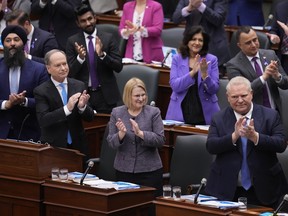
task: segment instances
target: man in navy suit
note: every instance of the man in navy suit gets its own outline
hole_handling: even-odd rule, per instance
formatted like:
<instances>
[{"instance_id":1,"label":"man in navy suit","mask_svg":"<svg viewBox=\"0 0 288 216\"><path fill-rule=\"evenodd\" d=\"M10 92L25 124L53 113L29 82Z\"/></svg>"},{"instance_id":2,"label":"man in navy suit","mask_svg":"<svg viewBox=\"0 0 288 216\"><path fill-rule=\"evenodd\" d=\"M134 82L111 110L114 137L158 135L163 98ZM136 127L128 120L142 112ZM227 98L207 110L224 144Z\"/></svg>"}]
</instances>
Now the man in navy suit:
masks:
<instances>
[{"instance_id":1,"label":"man in navy suit","mask_svg":"<svg viewBox=\"0 0 288 216\"><path fill-rule=\"evenodd\" d=\"M0 138L4 139L8 138L26 140L32 139L37 142L40 136L40 129L36 119L35 106L35 101L33 93L34 88L48 79L48 74L44 65L25 58L24 50L24 46L27 40L27 36L22 27L10 25L3 30L1 39L4 46L4 57L0 61L0 104L1 108L0 113Z\"/></svg>"},{"instance_id":2,"label":"man in navy suit","mask_svg":"<svg viewBox=\"0 0 288 216\"><path fill-rule=\"evenodd\" d=\"M78 32L79 30L76 24L76 18L74 13L74 9L81 4L81 0L32 0L31 9L31 13L39 16L39 27L44 30L55 34L56 39L60 49L65 50L67 38L74 34Z\"/></svg>"},{"instance_id":3,"label":"man in navy suit","mask_svg":"<svg viewBox=\"0 0 288 216\"><path fill-rule=\"evenodd\" d=\"M87 152L84 129L82 124L82 120L89 121L93 121L94 113L92 109L88 104L89 95L85 89L85 86L83 82L71 78L67 78L69 70L65 53L59 50L50 50L45 56L44 60L48 71L51 76L49 80L37 87L34 91L35 96L37 117L41 128L41 142L48 143L53 146L76 149L86 154ZM61 85L64 85L65 91L67 95L65 99L64 98ZM68 139L68 131L70 136ZM67 104L65 101L66 98Z\"/></svg>"},{"instance_id":4,"label":"man in navy suit","mask_svg":"<svg viewBox=\"0 0 288 216\"><path fill-rule=\"evenodd\" d=\"M284 129L278 112L272 109L252 103L253 94L250 81L243 77L239 76L230 80L227 86L227 98L230 106L220 111L214 115L209 130L206 146L209 153L217 156L211 167L210 174L207 183L206 192L222 200L230 200L237 201L238 197L242 196L247 197L249 204L269 206L275 208L282 196L286 194L288 190L287 182L280 163L277 157L277 153L281 153L285 151L287 145L284 133Z\"/></svg>"},{"instance_id":5,"label":"man in navy suit","mask_svg":"<svg viewBox=\"0 0 288 216\"><path fill-rule=\"evenodd\" d=\"M111 113L112 109L117 106L117 102L120 100L120 96L114 72L118 73L121 72L123 65L118 46L117 46L112 34L99 31L96 27L96 16L88 5L84 4L75 9L77 16L77 24L83 31L68 38L66 50L69 67L71 68L69 75L71 77L82 81L86 84L90 98L90 103L94 110L95 110L99 113ZM93 75L97 76L96 83L93 85ZM89 42L92 47L93 48L89 49ZM88 37L92 37L91 41ZM93 66L95 70L92 70Z\"/></svg>"},{"instance_id":6,"label":"man in navy suit","mask_svg":"<svg viewBox=\"0 0 288 216\"><path fill-rule=\"evenodd\" d=\"M44 57L47 52L53 49L57 49L58 45L54 35L50 33L39 28L33 26L30 19L29 15L23 11L19 10L14 10L6 15L5 18L8 26L9 25L18 25L22 27L23 27L26 32L28 40L27 39L26 47L26 51L24 48L25 54L26 52L26 57L33 60L44 64Z\"/></svg>"}]
</instances>

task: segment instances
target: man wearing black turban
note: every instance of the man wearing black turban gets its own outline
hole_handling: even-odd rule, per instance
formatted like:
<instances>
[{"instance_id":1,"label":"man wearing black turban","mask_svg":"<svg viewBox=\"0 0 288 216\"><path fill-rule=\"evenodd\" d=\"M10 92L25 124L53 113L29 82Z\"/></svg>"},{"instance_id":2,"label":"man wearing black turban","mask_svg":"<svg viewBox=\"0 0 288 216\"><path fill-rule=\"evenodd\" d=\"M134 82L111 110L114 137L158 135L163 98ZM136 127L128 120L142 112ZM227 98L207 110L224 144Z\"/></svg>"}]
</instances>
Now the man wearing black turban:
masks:
<instances>
[{"instance_id":1,"label":"man wearing black turban","mask_svg":"<svg viewBox=\"0 0 288 216\"><path fill-rule=\"evenodd\" d=\"M4 57L0 59L0 129L0 138L2 139L31 140L38 141L40 134L40 129L36 119L35 106L35 100L33 94L34 88L49 78L46 69L44 65L25 58L24 50L24 46L27 41L27 36L23 28L12 25L6 27L2 32L1 39L4 49Z\"/></svg>"}]
</instances>

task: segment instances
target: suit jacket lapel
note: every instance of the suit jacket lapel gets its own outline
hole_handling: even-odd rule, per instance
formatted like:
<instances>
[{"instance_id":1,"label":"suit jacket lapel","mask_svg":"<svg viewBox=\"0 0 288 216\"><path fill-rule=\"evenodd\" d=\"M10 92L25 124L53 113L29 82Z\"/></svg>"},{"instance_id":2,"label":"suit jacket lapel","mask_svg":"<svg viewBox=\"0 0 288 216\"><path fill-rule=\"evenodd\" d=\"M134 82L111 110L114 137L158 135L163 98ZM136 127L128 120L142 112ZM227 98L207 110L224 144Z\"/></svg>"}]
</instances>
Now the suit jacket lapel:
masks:
<instances>
[{"instance_id":1,"label":"suit jacket lapel","mask_svg":"<svg viewBox=\"0 0 288 216\"><path fill-rule=\"evenodd\" d=\"M240 64L247 70L245 70L248 76L249 76L248 78L250 81L250 78L249 77L252 77L252 79L256 79L257 77L257 75L254 68L253 67L251 63L247 57L243 52L241 52L240 59L242 63Z\"/></svg>"}]
</instances>

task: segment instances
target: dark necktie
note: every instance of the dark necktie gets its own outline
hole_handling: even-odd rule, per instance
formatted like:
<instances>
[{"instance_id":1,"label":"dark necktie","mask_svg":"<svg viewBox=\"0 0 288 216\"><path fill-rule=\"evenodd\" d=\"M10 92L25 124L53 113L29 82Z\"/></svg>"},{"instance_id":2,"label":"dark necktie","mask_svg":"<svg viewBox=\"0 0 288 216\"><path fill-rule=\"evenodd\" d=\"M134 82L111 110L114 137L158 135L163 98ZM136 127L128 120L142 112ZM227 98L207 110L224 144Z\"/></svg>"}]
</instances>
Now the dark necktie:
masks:
<instances>
[{"instance_id":1,"label":"dark necktie","mask_svg":"<svg viewBox=\"0 0 288 216\"><path fill-rule=\"evenodd\" d=\"M62 100L64 105L67 105L68 99L67 93L65 88L65 84L64 83L60 83L59 85L61 88L61 92ZM72 143L72 140L71 135L69 130L68 129L67 138L67 143L70 144Z\"/></svg>"},{"instance_id":2,"label":"dark necktie","mask_svg":"<svg viewBox=\"0 0 288 216\"><path fill-rule=\"evenodd\" d=\"M251 179L249 169L247 162L247 138L245 137L241 137L242 145L242 151L243 153L242 157L243 157L242 161L241 172L241 181L243 188L245 188L247 191L251 186ZM247 122L248 118L246 116L246 125L244 126L247 126Z\"/></svg>"},{"instance_id":3,"label":"dark necktie","mask_svg":"<svg viewBox=\"0 0 288 216\"><path fill-rule=\"evenodd\" d=\"M288 52L288 36L284 33L283 39L282 40L281 49L281 53L284 54Z\"/></svg>"},{"instance_id":4,"label":"dark necktie","mask_svg":"<svg viewBox=\"0 0 288 216\"><path fill-rule=\"evenodd\" d=\"M88 46L89 62L90 73L91 83L91 87L96 89L99 85L99 82L96 70L95 59L95 51L93 43L93 36L89 35L91 36L88 36L89 41Z\"/></svg>"},{"instance_id":5,"label":"dark necktie","mask_svg":"<svg viewBox=\"0 0 288 216\"><path fill-rule=\"evenodd\" d=\"M269 99L267 87L267 86L266 82L263 86L263 94L262 92L263 98L263 105L267 107L271 108L271 103L270 105ZM254 62L254 66L256 73L258 76L259 77L263 75L261 74L263 74L261 69L258 63L257 62L257 58L259 57L253 57L252 60Z\"/></svg>"},{"instance_id":6,"label":"dark necktie","mask_svg":"<svg viewBox=\"0 0 288 216\"><path fill-rule=\"evenodd\" d=\"M28 46L29 39L27 39L27 41L24 47L24 51L28 54L30 53L29 44Z\"/></svg>"}]
</instances>

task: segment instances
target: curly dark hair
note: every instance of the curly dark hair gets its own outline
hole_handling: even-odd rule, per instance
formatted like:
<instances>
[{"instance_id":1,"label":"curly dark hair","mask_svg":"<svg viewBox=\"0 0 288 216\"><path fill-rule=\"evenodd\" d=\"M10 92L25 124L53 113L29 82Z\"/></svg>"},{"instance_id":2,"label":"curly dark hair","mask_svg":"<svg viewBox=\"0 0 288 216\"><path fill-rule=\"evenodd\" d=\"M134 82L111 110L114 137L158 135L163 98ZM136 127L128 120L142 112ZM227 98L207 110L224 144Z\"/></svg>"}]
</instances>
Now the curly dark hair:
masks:
<instances>
[{"instance_id":1,"label":"curly dark hair","mask_svg":"<svg viewBox=\"0 0 288 216\"><path fill-rule=\"evenodd\" d=\"M202 57L207 55L209 46L210 37L204 30L202 26L192 26L191 28L187 29L184 33L183 39L181 44L179 48L179 52L182 56L183 58L191 56L190 55L188 44L191 40L195 34L201 33L203 36L203 46L199 53L200 56Z\"/></svg>"}]
</instances>

